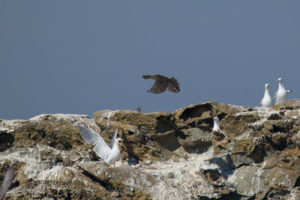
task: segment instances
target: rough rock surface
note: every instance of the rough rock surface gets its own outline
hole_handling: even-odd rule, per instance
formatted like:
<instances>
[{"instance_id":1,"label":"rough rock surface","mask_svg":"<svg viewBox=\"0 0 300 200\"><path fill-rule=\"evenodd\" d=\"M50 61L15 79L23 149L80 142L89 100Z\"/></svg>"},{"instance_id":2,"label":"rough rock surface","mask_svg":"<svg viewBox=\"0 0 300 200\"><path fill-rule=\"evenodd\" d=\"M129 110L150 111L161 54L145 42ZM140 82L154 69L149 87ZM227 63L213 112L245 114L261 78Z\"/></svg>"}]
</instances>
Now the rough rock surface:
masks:
<instances>
[{"instance_id":1,"label":"rough rock surface","mask_svg":"<svg viewBox=\"0 0 300 200\"><path fill-rule=\"evenodd\" d=\"M95 112L92 119L84 115L58 114L45 114L26 120L0 120L0 181L1 183L8 168L12 165L16 171L12 184L4 199L199 199L203 200L208 199L287 199L296 200L300 199L300 100L291 100L281 107L275 106L271 109L253 108L221 104L214 102L208 102L189 106L178 110L171 114L163 112L147 113L119 110L114 111L106 110ZM119 128L122 141L121 147L122 155L116 166L110 166L100 161L99 157L93 152L93 147L85 142L80 136L79 130L75 125L82 125L94 129L109 143L115 129ZM216 114L220 119L220 125L222 130L221 137L217 137L212 133L213 119Z\"/></svg>"}]
</instances>

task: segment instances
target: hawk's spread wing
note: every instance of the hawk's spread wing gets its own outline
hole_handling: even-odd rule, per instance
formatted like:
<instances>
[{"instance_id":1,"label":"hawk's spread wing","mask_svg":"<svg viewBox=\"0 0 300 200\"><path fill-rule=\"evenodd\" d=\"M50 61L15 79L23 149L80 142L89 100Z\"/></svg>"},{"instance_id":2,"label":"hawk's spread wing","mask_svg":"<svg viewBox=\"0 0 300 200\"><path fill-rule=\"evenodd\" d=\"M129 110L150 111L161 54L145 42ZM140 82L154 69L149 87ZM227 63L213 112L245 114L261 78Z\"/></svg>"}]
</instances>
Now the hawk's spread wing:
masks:
<instances>
[{"instance_id":1,"label":"hawk's spread wing","mask_svg":"<svg viewBox=\"0 0 300 200\"><path fill-rule=\"evenodd\" d=\"M157 94L160 93L164 92L167 88L167 86L168 86L166 81L158 80L155 81L155 82L149 91L149 92Z\"/></svg>"}]
</instances>

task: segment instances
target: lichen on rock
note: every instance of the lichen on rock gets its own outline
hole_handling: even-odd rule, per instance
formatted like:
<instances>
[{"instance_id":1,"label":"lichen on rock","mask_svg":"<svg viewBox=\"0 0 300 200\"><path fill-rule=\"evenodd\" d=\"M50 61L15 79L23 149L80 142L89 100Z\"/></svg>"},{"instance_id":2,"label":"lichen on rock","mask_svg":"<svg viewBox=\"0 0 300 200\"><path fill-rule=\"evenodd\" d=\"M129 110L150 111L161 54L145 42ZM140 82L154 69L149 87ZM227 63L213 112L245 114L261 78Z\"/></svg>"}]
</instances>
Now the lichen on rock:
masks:
<instances>
[{"instance_id":1,"label":"lichen on rock","mask_svg":"<svg viewBox=\"0 0 300 200\"><path fill-rule=\"evenodd\" d=\"M208 102L188 106L177 110L173 113L159 112L149 113L121 110L104 110L95 112L92 119L85 115L57 114L45 114L26 120L0 120L0 183L11 165L16 171L13 183L5 197L7 199L161 199L300 199L300 116L300 100L290 100L285 105L274 107L268 110ZM117 162L115 166L110 166L102 162L93 150L93 146L87 143L81 138L77 124L94 129L109 143L116 128L119 128L119 135L122 139L121 148L121 160ZM214 116L219 116L222 133L212 133L213 121Z\"/></svg>"}]
</instances>

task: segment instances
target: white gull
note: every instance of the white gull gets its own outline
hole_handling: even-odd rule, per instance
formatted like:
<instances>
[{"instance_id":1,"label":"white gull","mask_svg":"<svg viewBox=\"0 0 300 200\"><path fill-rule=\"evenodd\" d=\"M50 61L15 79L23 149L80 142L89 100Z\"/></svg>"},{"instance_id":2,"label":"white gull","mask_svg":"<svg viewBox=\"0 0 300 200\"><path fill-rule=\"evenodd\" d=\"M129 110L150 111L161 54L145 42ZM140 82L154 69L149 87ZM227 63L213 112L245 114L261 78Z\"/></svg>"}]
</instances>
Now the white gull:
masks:
<instances>
[{"instance_id":1,"label":"white gull","mask_svg":"<svg viewBox=\"0 0 300 200\"><path fill-rule=\"evenodd\" d=\"M218 117L214 117L214 122L213 129L211 130L215 131L220 132L219 119Z\"/></svg>"},{"instance_id":2,"label":"white gull","mask_svg":"<svg viewBox=\"0 0 300 200\"><path fill-rule=\"evenodd\" d=\"M288 99L287 95L292 92L290 91L292 90L286 90L284 86L283 85L283 80L282 78L278 78L278 88L277 92L276 92L274 97L276 100L275 106L276 105L283 105Z\"/></svg>"},{"instance_id":3,"label":"white gull","mask_svg":"<svg viewBox=\"0 0 300 200\"><path fill-rule=\"evenodd\" d=\"M265 85L265 90L264 95L260 103L261 106L265 108L271 108L273 106L272 101L272 99L270 95L269 89L269 85L267 82Z\"/></svg>"},{"instance_id":4,"label":"white gull","mask_svg":"<svg viewBox=\"0 0 300 200\"><path fill-rule=\"evenodd\" d=\"M219 123L219 119L216 115L214 118L214 123L212 131L213 136L215 140L220 141L224 139L226 136L227 138L227 136L225 132L221 130Z\"/></svg>"},{"instance_id":5,"label":"white gull","mask_svg":"<svg viewBox=\"0 0 300 200\"><path fill-rule=\"evenodd\" d=\"M79 125L80 131L80 133L82 137L87 143L95 145L93 149L98 156L105 162L108 164L114 164L120 158L121 154L119 147L119 142L122 140L119 138L117 138L118 129L116 129L116 130L111 141L110 146L106 144L105 140L96 132L92 129L80 126Z\"/></svg>"}]
</instances>

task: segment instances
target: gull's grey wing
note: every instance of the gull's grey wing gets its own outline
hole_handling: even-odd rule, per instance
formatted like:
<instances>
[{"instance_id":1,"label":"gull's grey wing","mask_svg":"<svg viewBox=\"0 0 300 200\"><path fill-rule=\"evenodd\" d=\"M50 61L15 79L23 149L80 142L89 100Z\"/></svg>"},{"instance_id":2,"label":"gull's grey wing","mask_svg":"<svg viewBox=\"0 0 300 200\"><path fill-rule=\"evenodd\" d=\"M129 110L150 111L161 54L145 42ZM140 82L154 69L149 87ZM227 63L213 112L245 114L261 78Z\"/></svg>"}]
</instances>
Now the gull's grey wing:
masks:
<instances>
[{"instance_id":1,"label":"gull's grey wing","mask_svg":"<svg viewBox=\"0 0 300 200\"><path fill-rule=\"evenodd\" d=\"M108 155L111 150L111 149L106 143L102 137L96 132L93 130L89 128L84 128L86 127L79 126L80 130L80 133L82 137L87 143L95 145L93 149L97 155L103 159L105 159Z\"/></svg>"},{"instance_id":2,"label":"gull's grey wing","mask_svg":"<svg viewBox=\"0 0 300 200\"><path fill-rule=\"evenodd\" d=\"M10 186L14 177L14 175L15 171L13 167L9 168L6 174L1 187L0 190L0 200L3 198Z\"/></svg>"},{"instance_id":3,"label":"gull's grey wing","mask_svg":"<svg viewBox=\"0 0 300 200\"><path fill-rule=\"evenodd\" d=\"M110 147L111 149L116 141L118 131L118 127L115 131L115 132L113 136L110 144Z\"/></svg>"}]
</instances>

